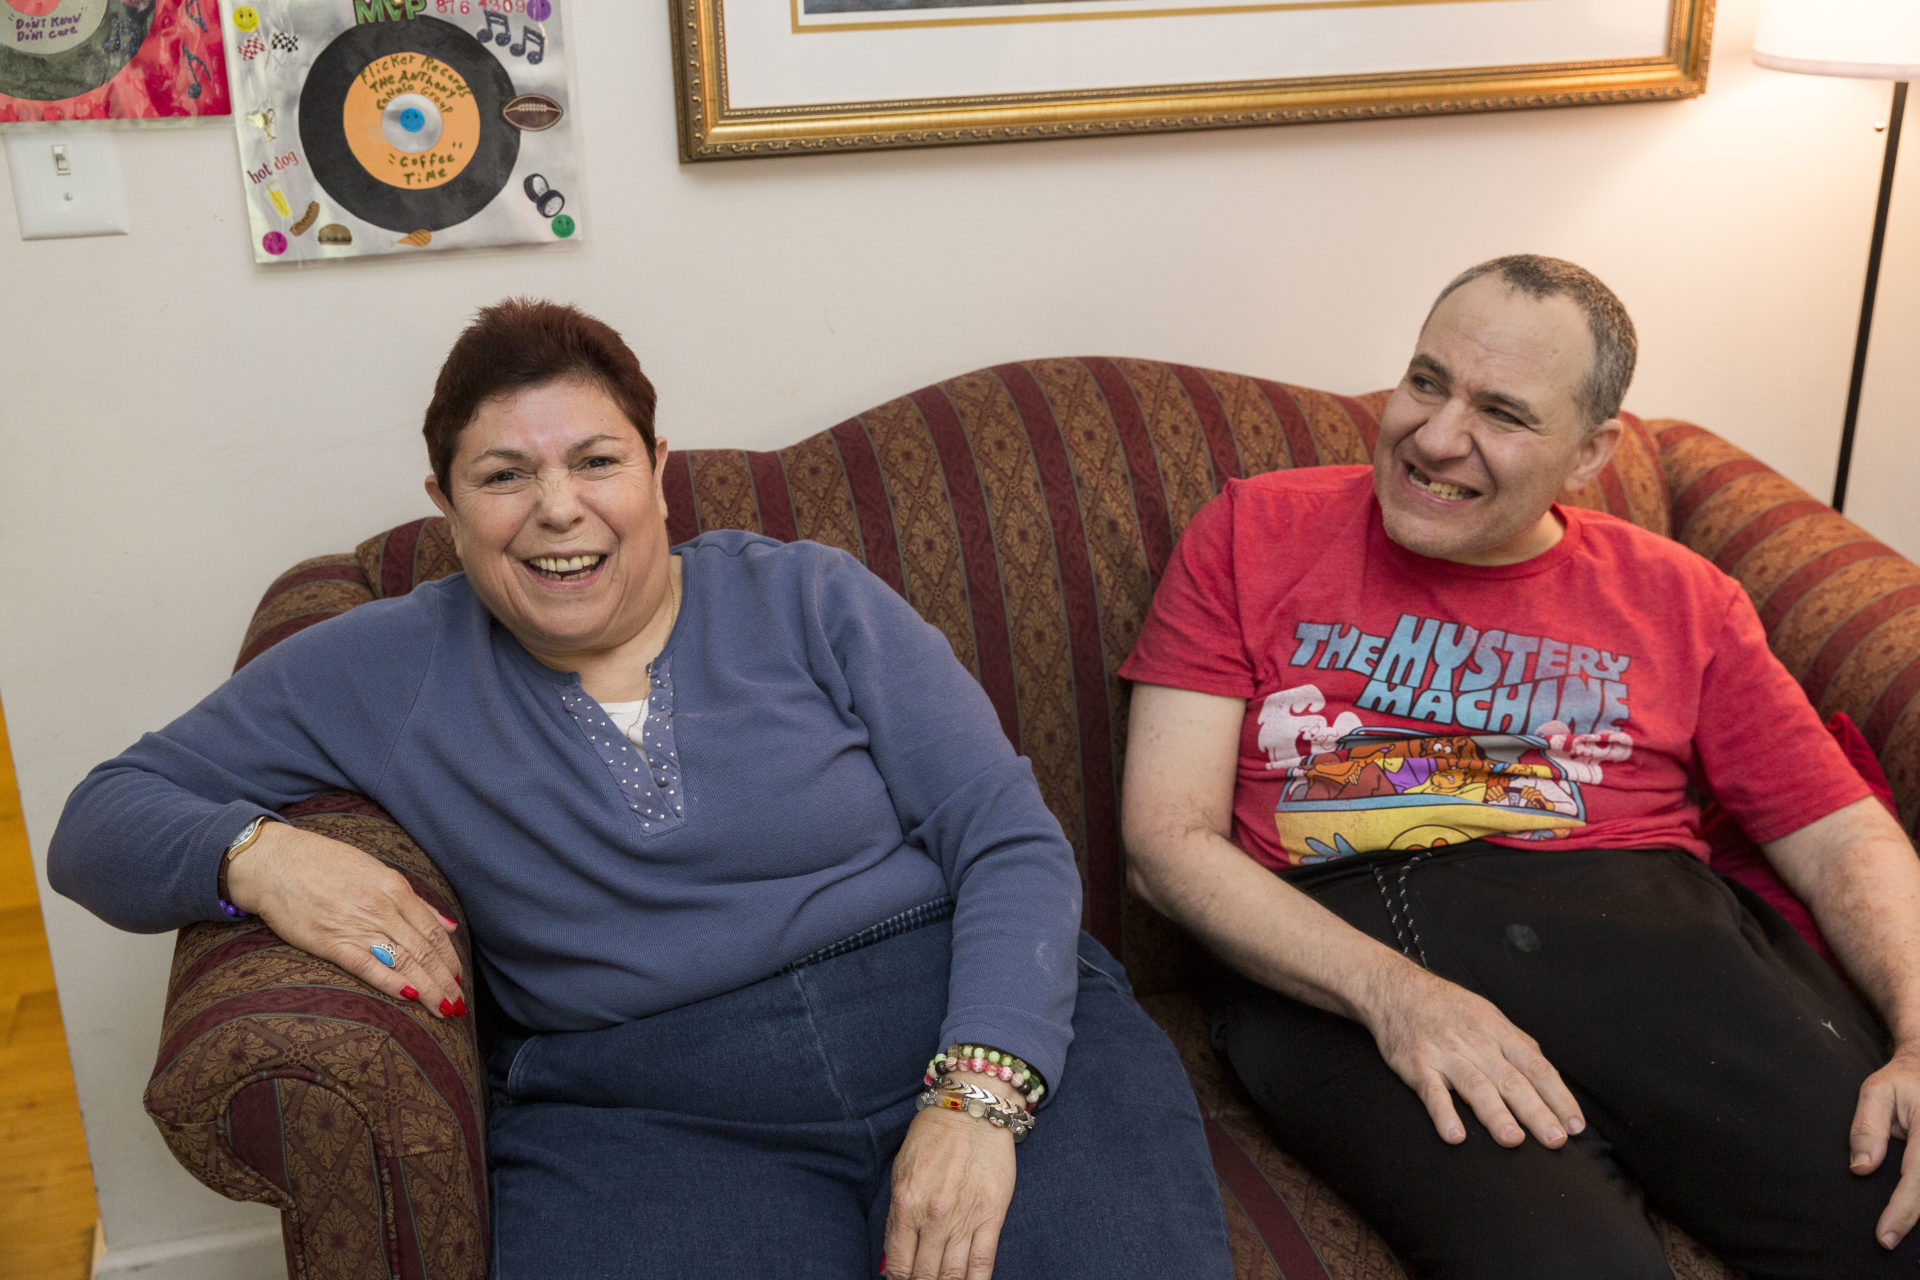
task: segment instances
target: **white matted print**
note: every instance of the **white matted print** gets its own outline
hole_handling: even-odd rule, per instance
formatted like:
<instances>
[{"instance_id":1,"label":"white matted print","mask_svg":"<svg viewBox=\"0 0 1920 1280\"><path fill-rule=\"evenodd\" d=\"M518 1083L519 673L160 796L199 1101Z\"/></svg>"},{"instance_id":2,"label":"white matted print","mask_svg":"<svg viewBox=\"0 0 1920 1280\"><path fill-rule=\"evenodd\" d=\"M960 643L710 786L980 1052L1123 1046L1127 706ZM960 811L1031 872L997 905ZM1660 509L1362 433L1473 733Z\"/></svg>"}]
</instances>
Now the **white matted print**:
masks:
<instances>
[{"instance_id":1,"label":"white matted print","mask_svg":"<svg viewBox=\"0 0 1920 1280\"><path fill-rule=\"evenodd\" d=\"M562 243L580 236L574 137L560 0L257 0L233 9L224 33L255 261L278 263L492 245Z\"/></svg>"},{"instance_id":2,"label":"white matted print","mask_svg":"<svg viewBox=\"0 0 1920 1280\"><path fill-rule=\"evenodd\" d=\"M1004 140L1088 133L1207 127L1680 97L1703 91L1713 0L674 0L683 157L697 159L785 152Z\"/></svg>"}]
</instances>

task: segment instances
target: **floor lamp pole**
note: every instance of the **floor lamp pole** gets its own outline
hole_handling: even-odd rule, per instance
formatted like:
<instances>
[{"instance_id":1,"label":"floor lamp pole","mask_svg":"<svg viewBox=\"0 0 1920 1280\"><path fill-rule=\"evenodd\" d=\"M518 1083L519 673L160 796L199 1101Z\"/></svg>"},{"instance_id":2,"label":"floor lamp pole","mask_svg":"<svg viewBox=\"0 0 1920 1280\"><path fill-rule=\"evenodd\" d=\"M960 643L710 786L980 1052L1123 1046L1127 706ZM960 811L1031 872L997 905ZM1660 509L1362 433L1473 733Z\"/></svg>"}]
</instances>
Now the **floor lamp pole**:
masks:
<instances>
[{"instance_id":1,"label":"floor lamp pole","mask_svg":"<svg viewBox=\"0 0 1920 1280\"><path fill-rule=\"evenodd\" d=\"M1876 297L1902 124L1909 83L1901 81L1895 84L1887 129L1888 133L1867 268L1866 279L1840 447L1832 504L1836 511L1843 511Z\"/></svg>"}]
</instances>

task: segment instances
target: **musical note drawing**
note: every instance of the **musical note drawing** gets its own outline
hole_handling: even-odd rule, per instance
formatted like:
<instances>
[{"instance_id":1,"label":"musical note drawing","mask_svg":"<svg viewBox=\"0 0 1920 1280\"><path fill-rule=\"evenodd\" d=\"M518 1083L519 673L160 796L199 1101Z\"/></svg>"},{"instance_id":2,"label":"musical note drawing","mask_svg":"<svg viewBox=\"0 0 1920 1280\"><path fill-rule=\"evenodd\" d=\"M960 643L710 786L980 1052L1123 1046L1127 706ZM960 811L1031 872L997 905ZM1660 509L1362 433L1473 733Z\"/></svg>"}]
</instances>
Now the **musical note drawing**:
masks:
<instances>
[{"instance_id":1,"label":"musical note drawing","mask_svg":"<svg viewBox=\"0 0 1920 1280\"><path fill-rule=\"evenodd\" d=\"M205 75L210 85L212 80L210 69L197 55L183 47L181 50L191 81L187 91L190 99L198 99L203 91L200 81L201 74Z\"/></svg>"},{"instance_id":2,"label":"musical note drawing","mask_svg":"<svg viewBox=\"0 0 1920 1280\"><path fill-rule=\"evenodd\" d=\"M508 45L511 40L510 24L505 14L490 12L485 13L486 28L473 34L482 43L488 43L490 38L493 44L503 46ZM497 27L498 35L494 34Z\"/></svg>"},{"instance_id":3,"label":"musical note drawing","mask_svg":"<svg viewBox=\"0 0 1920 1280\"><path fill-rule=\"evenodd\" d=\"M544 55L544 34L529 26L524 28L521 42L513 44L509 49L510 55L521 56L524 51L528 65L537 65L542 62ZM527 52L530 46L532 52Z\"/></svg>"},{"instance_id":4,"label":"musical note drawing","mask_svg":"<svg viewBox=\"0 0 1920 1280\"><path fill-rule=\"evenodd\" d=\"M204 18L201 5L202 0L187 0L185 10L187 17L204 33L210 30Z\"/></svg>"}]
</instances>

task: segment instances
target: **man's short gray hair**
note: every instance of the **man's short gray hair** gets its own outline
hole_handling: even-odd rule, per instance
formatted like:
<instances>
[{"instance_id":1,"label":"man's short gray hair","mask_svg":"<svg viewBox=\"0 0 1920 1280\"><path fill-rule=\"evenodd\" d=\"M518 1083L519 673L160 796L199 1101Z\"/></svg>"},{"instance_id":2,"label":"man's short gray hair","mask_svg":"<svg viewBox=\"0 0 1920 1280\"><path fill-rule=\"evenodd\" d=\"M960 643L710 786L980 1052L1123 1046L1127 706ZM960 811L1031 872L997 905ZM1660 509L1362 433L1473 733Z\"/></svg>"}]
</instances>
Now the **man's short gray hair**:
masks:
<instances>
[{"instance_id":1,"label":"man's short gray hair","mask_svg":"<svg viewBox=\"0 0 1920 1280\"><path fill-rule=\"evenodd\" d=\"M1591 366L1574 397L1590 428L1618 415L1633 374L1637 357L1637 337L1629 315L1618 297L1592 273L1569 261L1533 254L1514 254L1482 262L1459 275L1439 294L1427 318L1455 291L1482 276L1497 275L1507 286L1537 300L1563 296L1573 301L1586 318L1593 346Z\"/></svg>"}]
</instances>

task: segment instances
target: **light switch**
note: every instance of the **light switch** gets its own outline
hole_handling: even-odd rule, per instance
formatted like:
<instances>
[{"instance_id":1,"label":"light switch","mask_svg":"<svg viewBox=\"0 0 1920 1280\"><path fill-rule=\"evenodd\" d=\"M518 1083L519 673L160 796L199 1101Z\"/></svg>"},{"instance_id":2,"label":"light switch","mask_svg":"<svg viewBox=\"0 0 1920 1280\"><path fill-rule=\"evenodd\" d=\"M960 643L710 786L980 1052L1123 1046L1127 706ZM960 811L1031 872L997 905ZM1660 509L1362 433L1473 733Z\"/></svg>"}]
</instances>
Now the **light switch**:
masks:
<instances>
[{"instance_id":1,"label":"light switch","mask_svg":"<svg viewBox=\"0 0 1920 1280\"><path fill-rule=\"evenodd\" d=\"M28 125L5 130L6 148L22 240L121 234L128 231L126 206L114 133L99 128Z\"/></svg>"}]
</instances>

